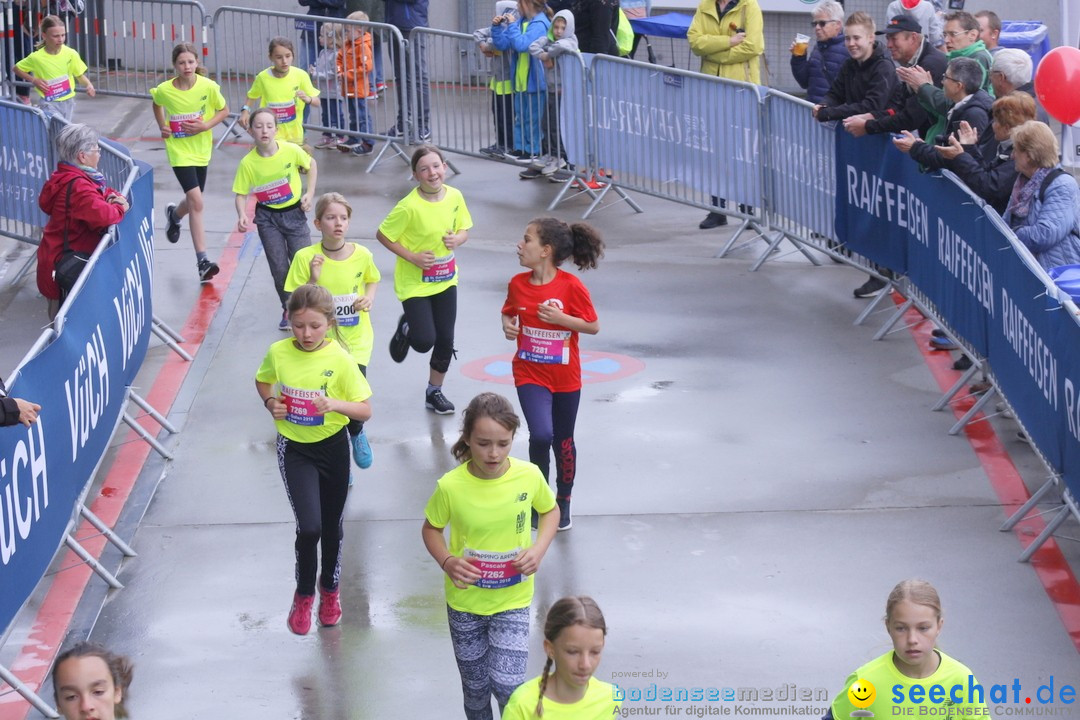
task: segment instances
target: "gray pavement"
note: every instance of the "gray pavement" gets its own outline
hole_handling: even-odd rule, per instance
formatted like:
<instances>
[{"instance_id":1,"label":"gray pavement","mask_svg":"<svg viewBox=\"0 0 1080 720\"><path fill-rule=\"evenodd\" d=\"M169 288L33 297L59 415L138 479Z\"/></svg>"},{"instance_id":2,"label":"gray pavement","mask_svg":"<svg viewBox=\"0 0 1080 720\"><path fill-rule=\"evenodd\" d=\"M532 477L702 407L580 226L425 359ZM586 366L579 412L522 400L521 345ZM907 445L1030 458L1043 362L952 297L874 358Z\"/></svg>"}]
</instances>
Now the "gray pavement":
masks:
<instances>
[{"instance_id":1,"label":"gray pavement","mask_svg":"<svg viewBox=\"0 0 1080 720\"><path fill-rule=\"evenodd\" d=\"M599 269L583 274L600 315L601 333L582 342L583 349L628 355L645 364L635 376L585 386L576 437L580 454L572 531L558 535L538 575L535 616L563 594L591 594L605 611L610 630L599 678L652 669L668 676L614 681L629 685L819 688L839 692L848 672L890 647L881 620L887 593L898 580L918 575L940 588L947 616L940 647L969 665L983 683L1076 682L1080 665L1075 647L1032 567L1015 562L1020 547L1014 535L996 532L1004 513L968 440L945 435L953 415L928 411L940 394L910 334L872 343L870 328L851 325L862 304L850 296L864 276L842 265L811 266L796 255L748 272L761 244L722 261L712 257L730 231L698 232L699 211L643 197L644 215L618 205L593 216L609 247ZM342 626L295 638L284 625L292 593L292 517L276 468L273 427L252 389L252 375L268 344L282 337L270 276L252 233L217 315L170 416L183 430L168 441L176 461L151 464L139 482L158 489L132 541L140 556L122 566L125 590L110 594L91 636L136 659L130 706L134 718L301 718L460 717L460 690L446 626L441 574L419 541L423 507L437 477L453 465L447 450L458 435L458 418L433 416L422 407L426 362L413 355L396 366L384 350L400 310L392 289L392 257L373 241L375 227L410 186L403 164L391 159L364 175L365 161L320 152L320 189L342 191L356 207L350 235L372 248L384 277L373 313L377 347L370 366L374 416L368 425L376 465L358 474L346 514ZM517 180L517 168L453 157L462 174L447 181L463 191L476 224L461 255L458 357L445 390L460 409L477 391L513 389L467 377L460 370L472 360L509 353L497 319L507 279L519 270L512 250L529 218L540 214L558 187ZM187 232L176 247L158 236L155 302L159 316L179 328L199 295ZM133 139L154 136L148 102L80 99L79 115L112 136ZM243 147L228 145L214 157L207 202L212 253L223 247L235 218L228 189ZM0 295L6 342L27 333L44 318L31 280ZM159 142L128 140L137 157L155 164L158 208L179 194ZM1041 472L1025 445L1006 440L1006 448L1032 484ZM144 372L149 384L168 351L155 345ZM530 673L541 669L540 628L534 624ZM572 221L586 208L580 199L554 213ZM1 367L12 368L19 345L10 341ZM514 454L528 457L524 428ZM4 245L9 261L23 250ZM1064 549L1077 568L1075 544Z\"/></svg>"}]
</instances>

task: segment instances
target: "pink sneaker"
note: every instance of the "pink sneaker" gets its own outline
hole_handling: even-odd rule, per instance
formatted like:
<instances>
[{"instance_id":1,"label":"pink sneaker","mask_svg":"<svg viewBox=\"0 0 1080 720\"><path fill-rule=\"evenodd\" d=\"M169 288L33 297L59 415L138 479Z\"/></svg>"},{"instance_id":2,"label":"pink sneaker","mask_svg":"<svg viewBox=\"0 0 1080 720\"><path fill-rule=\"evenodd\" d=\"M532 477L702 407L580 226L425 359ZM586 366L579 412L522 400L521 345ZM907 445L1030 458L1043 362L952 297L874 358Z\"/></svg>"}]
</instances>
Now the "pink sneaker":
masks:
<instances>
[{"instance_id":1,"label":"pink sneaker","mask_svg":"<svg viewBox=\"0 0 1080 720\"><path fill-rule=\"evenodd\" d=\"M305 635L310 631L311 625L312 610L314 602L314 595L301 595L295 592L292 606L290 610L287 623L290 630L294 633L300 635Z\"/></svg>"},{"instance_id":2,"label":"pink sneaker","mask_svg":"<svg viewBox=\"0 0 1080 720\"><path fill-rule=\"evenodd\" d=\"M325 627L335 626L340 622L342 614L340 603L340 590L328 591L320 587L319 590L320 601L318 611L319 624Z\"/></svg>"}]
</instances>

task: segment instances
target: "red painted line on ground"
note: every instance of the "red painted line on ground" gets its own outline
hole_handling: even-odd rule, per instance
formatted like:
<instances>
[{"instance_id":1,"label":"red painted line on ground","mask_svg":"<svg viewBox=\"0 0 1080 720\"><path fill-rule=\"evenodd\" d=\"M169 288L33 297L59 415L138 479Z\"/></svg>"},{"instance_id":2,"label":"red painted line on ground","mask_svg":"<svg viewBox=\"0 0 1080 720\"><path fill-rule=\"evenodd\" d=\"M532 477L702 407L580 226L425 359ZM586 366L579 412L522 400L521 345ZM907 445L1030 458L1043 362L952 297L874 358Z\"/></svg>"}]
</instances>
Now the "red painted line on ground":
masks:
<instances>
[{"instance_id":1,"label":"red painted line on ground","mask_svg":"<svg viewBox=\"0 0 1080 720\"><path fill-rule=\"evenodd\" d=\"M87 584L93 576L92 570L68 550L60 562L60 567L70 568L55 575L33 622L25 643L9 669L31 689L39 689L64 639ZM97 496L89 507L107 526L114 526L151 451L150 447L129 428ZM218 262L220 271L213 283L203 286L197 301L180 333L186 340L181 345L190 355L195 356L230 284L237 265L244 234L233 231ZM167 416L192 364L170 351L149 392L145 397L152 407ZM32 708L17 693L11 692L0 697L0 720L24 720ZM100 557L106 541L85 521L75 533L76 538L89 538L79 542L95 557ZM160 429L150 416L140 415L137 421L155 436Z\"/></svg>"},{"instance_id":2,"label":"red painted line on ground","mask_svg":"<svg viewBox=\"0 0 1080 720\"><path fill-rule=\"evenodd\" d=\"M985 472L1006 516L1016 511L1030 496L1024 481L993 427L988 421L969 423L964 431ZM1032 557L1030 563L1060 618L1075 647L1080 651L1080 585L1057 543L1050 537ZM932 350L929 345L933 323L925 318L915 309L907 311L904 319L935 380L943 392L951 388L961 373L952 369L953 358L951 353ZM1026 548L1046 526L1040 515L1030 515L1013 528L1022 548ZM973 397L955 399L951 404L955 417L959 418L976 402ZM977 420L985 416L980 413L972 419Z\"/></svg>"}]
</instances>

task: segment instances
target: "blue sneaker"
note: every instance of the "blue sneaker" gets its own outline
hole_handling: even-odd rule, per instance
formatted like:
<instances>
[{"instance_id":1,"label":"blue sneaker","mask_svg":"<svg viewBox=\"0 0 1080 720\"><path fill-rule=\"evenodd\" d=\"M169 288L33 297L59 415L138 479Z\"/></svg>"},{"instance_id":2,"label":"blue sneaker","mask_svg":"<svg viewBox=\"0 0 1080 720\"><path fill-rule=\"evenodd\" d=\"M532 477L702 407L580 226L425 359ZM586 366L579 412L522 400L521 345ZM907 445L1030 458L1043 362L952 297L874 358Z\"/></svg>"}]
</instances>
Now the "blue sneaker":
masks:
<instances>
[{"instance_id":1,"label":"blue sneaker","mask_svg":"<svg viewBox=\"0 0 1080 720\"><path fill-rule=\"evenodd\" d=\"M352 446L354 462L361 469L366 469L370 468L373 462L373 453L369 442L365 432L362 429L360 433L350 438Z\"/></svg>"},{"instance_id":2,"label":"blue sneaker","mask_svg":"<svg viewBox=\"0 0 1080 720\"><path fill-rule=\"evenodd\" d=\"M949 351L960 349L959 346L947 337L939 337L933 336L930 340L929 344L931 349Z\"/></svg>"}]
</instances>

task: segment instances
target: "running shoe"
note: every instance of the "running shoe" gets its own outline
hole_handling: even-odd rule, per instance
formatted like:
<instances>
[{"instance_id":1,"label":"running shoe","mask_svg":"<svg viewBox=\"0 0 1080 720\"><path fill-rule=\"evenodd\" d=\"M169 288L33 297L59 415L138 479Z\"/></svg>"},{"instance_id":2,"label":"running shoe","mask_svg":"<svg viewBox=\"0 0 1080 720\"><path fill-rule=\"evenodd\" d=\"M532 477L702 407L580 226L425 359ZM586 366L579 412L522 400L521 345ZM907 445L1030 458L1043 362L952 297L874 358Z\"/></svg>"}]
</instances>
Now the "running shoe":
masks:
<instances>
[{"instance_id":1,"label":"running shoe","mask_svg":"<svg viewBox=\"0 0 1080 720\"><path fill-rule=\"evenodd\" d=\"M324 136L320 142L315 145L315 149L334 149L339 143L339 139L333 136Z\"/></svg>"},{"instance_id":2,"label":"running shoe","mask_svg":"<svg viewBox=\"0 0 1080 720\"><path fill-rule=\"evenodd\" d=\"M440 388L435 388L426 393L425 407L440 415L454 414L455 406L444 396Z\"/></svg>"},{"instance_id":3,"label":"running shoe","mask_svg":"<svg viewBox=\"0 0 1080 720\"><path fill-rule=\"evenodd\" d=\"M352 152L354 149L362 144L359 139L349 138L348 140L341 142L336 145L336 148L339 152L346 153Z\"/></svg>"},{"instance_id":4,"label":"running shoe","mask_svg":"<svg viewBox=\"0 0 1080 720\"><path fill-rule=\"evenodd\" d=\"M356 145L352 150L352 154L359 156L370 155L373 151L373 144L362 142Z\"/></svg>"},{"instance_id":5,"label":"running shoe","mask_svg":"<svg viewBox=\"0 0 1080 720\"><path fill-rule=\"evenodd\" d=\"M530 166L534 164L539 160L538 156L525 152L517 151L521 154L515 154L514 158L514 162L520 165L525 165Z\"/></svg>"},{"instance_id":6,"label":"running shoe","mask_svg":"<svg viewBox=\"0 0 1080 720\"><path fill-rule=\"evenodd\" d=\"M362 428L359 434L350 437L353 451L353 456L355 464L361 469L367 469L371 467L373 462L373 452L365 432Z\"/></svg>"},{"instance_id":7,"label":"running shoe","mask_svg":"<svg viewBox=\"0 0 1080 720\"><path fill-rule=\"evenodd\" d=\"M572 528L572 521L570 507L570 499L568 498L564 500L556 500L560 511L560 517L558 525L558 531L564 531Z\"/></svg>"},{"instance_id":8,"label":"running shoe","mask_svg":"<svg viewBox=\"0 0 1080 720\"><path fill-rule=\"evenodd\" d=\"M386 89L386 84L382 82L376 82L376 92L380 94L384 93Z\"/></svg>"},{"instance_id":9,"label":"running shoe","mask_svg":"<svg viewBox=\"0 0 1080 720\"><path fill-rule=\"evenodd\" d=\"M201 283L207 283L218 274L220 269L218 265L208 259L205 258L198 261L197 267Z\"/></svg>"},{"instance_id":10,"label":"running shoe","mask_svg":"<svg viewBox=\"0 0 1080 720\"><path fill-rule=\"evenodd\" d=\"M340 590L329 591L324 589L320 586L319 591L320 600L318 610L318 617L320 625L324 627L330 627L339 624L342 615L342 611L340 603Z\"/></svg>"},{"instance_id":11,"label":"running shoe","mask_svg":"<svg viewBox=\"0 0 1080 720\"><path fill-rule=\"evenodd\" d=\"M389 350L391 357L395 362L400 363L404 360L407 355L409 349L408 332L408 325L405 314L402 314L399 319L397 327L389 345Z\"/></svg>"},{"instance_id":12,"label":"running shoe","mask_svg":"<svg viewBox=\"0 0 1080 720\"><path fill-rule=\"evenodd\" d=\"M493 144L479 149L479 153L487 157L494 159L502 159L507 151L505 148L497 144Z\"/></svg>"},{"instance_id":13,"label":"running shoe","mask_svg":"<svg viewBox=\"0 0 1080 720\"><path fill-rule=\"evenodd\" d=\"M518 177L524 180L530 180L539 178L543 176L543 172L542 168L538 168L533 165L531 165L520 172Z\"/></svg>"},{"instance_id":14,"label":"running shoe","mask_svg":"<svg viewBox=\"0 0 1080 720\"><path fill-rule=\"evenodd\" d=\"M877 296L887 287L888 283L876 277L870 277L865 283L853 291L854 297L859 298L872 298Z\"/></svg>"},{"instance_id":15,"label":"running shoe","mask_svg":"<svg viewBox=\"0 0 1080 720\"><path fill-rule=\"evenodd\" d=\"M314 603L314 595L302 595L295 593L291 609L288 616L287 625L292 632L299 635L305 635L310 631L312 610Z\"/></svg>"},{"instance_id":16,"label":"running shoe","mask_svg":"<svg viewBox=\"0 0 1080 720\"><path fill-rule=\"evenodd\" d=\"M548 178L549 182L556 183L565 183L570 181L574 176L572 172L566 168L562 168L551 174Z\"/></svg>"},{"instance_id":17,"label":"running shoe","mask_svg":"<svg viewBox=\"0 0 1080 720\"><path fill-rule=\"evenodd\" d=\"M559 170L566 166L566 162L562 158L556 157L551 157L542 169L542 174L547 177L549 177Z\"/></svg>"},{"instance_id":18,"label":"running shoe","mask_svg":"<svg viewBox=\"0 0 1080 720\"><path fill-rule=\"evenodd\" d=\"M424 129L419 132L418 139L420 143L427 143L431 141L432 135L430 129Z\"/></svg>"},{"instance_id":19,"label":"running shoe","mask_svg":"<svg viewBox=\"0 0 1080 720\"><path fill-rule=\"evenodd\" d=\"M958 344L948 337L932 337L929 342L930 349L948 351L959 350L960 348Z\"/></svg>"},{"instance_id":20,"label":"running shoe","mask_svg":"<svg viewBox=\"0 0 1080 720\"><path fill-rule=\"evenodd\" d=\"M528 154L521 150L508 150L503 155L503 159L505 159L514 162L519 162L523 159L528 158L532 158Z\"/></svg>"},{"instance_id":21,"label":"running shoe","mask_svg":"<svg viewBox=\"0 0 1080 720\"><path fill-rule=\"evenodd\" d=\"M169 203L166 208L166 218L167 222L166 233L166 237L170 243L177 243L179 239L181 230L180 223L180 219L176 217L176 213L177 203Z\"/></svg>"},{"instance_id":22,"label":"running shoe","mask_svg":"<svg viewBox=\"0 0 1080 720\"><path fill-rule=\"evenodd\" d=\"M278 328L281 331L286 332L290 331L291 328L288 316L287 310L283 310L282 316Z\"/></svg>"}]
</instances>

